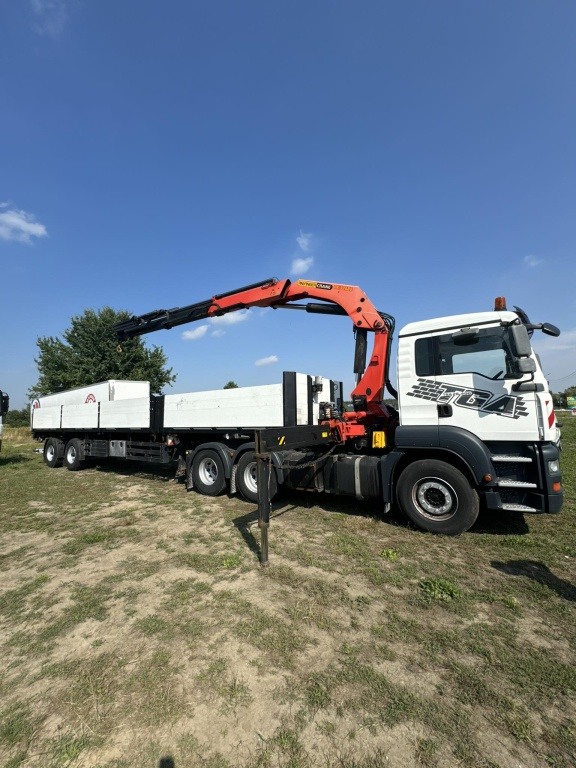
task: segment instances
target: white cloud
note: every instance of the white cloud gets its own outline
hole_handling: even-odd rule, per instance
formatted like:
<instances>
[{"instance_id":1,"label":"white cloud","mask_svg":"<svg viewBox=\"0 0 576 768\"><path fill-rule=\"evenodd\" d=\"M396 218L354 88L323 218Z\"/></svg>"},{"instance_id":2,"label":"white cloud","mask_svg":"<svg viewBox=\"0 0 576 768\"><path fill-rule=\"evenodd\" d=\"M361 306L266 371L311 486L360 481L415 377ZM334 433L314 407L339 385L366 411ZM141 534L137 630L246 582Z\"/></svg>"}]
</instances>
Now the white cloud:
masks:
<instances>
[{"instance_id":1,"label":"white cloud","mask_svg":"<svg viewBox=\"0 0 576 768\"><path fill-rule=\"evenodd\" d=\"M279 361L279 357L276 355L270 355L270 356L262 358L255 361L255 366L265 366L277 363Z\"/></svg>"},{"instance_id":2,"label":"white cloud","mask_svg":"<svg viewBox=\"0 0 576 768\"><path fill-rule=\"evenodd\" d=\"M291 267L291 274L296 275L302 275L309 271L314 262L314 257L297 257L293 259Z\"/></svg>"},{"instance_id":3,"label":"white cloud","mask_svg":"<svg viewBox=\"0 0 576 768\"><path fill-rule=\"evenodd\" d=\"M532 337L532 343L535 349L540 354L544 353L546 355L569 352L576 353L576 329L572 329L567 331L562 330L560 337L553 337L543 334L539 331L535 331ZM563 360L566 360L566 354L562 355ZM570 358L567 361L572 362Z\"/></svg>"},{"instance_id":4,"label":"white cloud","mask_svg":"<svg viewBox=\"0 0 576 768\"><path fill-rule=\"evenodd\" d=\"M299 235L296 239L296 241L300 250L306 253L310 251L312 246L312 241L313 237L312 233L305 233L301 231Z\"/></svg>"},{"instance_id":5,"label":"white cloud","mask_svg":"<svg viewBox=\"0 0 576 768\"><path fill-rule=\"evenodd\" d=\"M312 250L314 237L312 233L307 233L300 231L300 235L296 237L296 241L299 251L293 258L291 268L291 274L297 276L305 274L311 268L314 263L314 259L313 255L305 256L301 254L309 254Z\"/></svg>"},{"instance_id":6,"label":"white cloud","mask_svg":"<svg viewBox=\"0 0 576 768\"><path fill-rule=\"evenodd\" d=\"M22 210L17 210L9 207L8 203L2 203L0 206L0 239L8 241L14 241L29 244L33 243L33 238L39 238L47 236L47 231L45 226L36 220L33 215Z\"/></svg>"},{"instance_id":7,"label":"white cloud","mask_svg":"<svg viewBox=\"0 0 576 768\"><path fill-rule=\"evenodd\" d=\"M247 319L249 312L247 309L226 314L219 317L212 317L208 318L208 324L204 324L190 330L183 332L182 339L187 340L195 340L204 337L208 332L212 326L217 326L210 332L210 336L217 338L223 336L226 332L222 326L228 326L240 323Z\"/></svg>"},{"instance_id":8,"label":"white cloud","mask_svg":"<svg viewBox=\"0 0 576 768\"><path fill-rule=\"evenodd\" d=\"M536 256L532 255L528 255L524 257L524 262L528 267L533 268L543 263L543 260L536 257Z\"/></svg>"},{"instance_id":9,"label":"white cloud","mask_svg":"<svg viewBox=\"0 0 576 768\"><path fill-rule=\"evenodd\" d=\"M54 38L60 37L66 25L68 18L68 5L67 0L30 0L31 6L36 18L35 30L38 34Z\"/></svg>"},{"instance_id":10,"label":"white cloud","mask_svg":"<svg viewBox=\"0 0 576 768\"><path fill-rule=\"evenodd\" d=\"M195 340L201 338L206 335L209 327L208 325L202 325L190 330L184 331L182 335L182 339L187 340Z\"/></svg>"},{"instance_id":11,"label":"white cloud","mask_svg":"<svg viewBox=\"0 0 576 768\"><path fill-rule=\"evenodd\" d=\"M249 309L245 309L234 312L231 312L223 315L209 318L209 322L215 325L233 325L245 321L249 315Z\"/></svg>"}]
</instances>

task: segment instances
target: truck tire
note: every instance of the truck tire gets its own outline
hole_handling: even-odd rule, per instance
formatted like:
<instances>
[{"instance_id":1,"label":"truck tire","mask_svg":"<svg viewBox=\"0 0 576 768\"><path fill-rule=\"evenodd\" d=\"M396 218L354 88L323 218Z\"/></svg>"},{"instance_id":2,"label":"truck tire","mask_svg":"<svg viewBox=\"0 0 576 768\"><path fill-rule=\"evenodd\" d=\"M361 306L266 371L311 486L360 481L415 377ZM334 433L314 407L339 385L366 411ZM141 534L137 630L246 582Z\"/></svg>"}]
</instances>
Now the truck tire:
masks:
<instances>
[{"instance_id":1,"label":"truck tire","mask_svg":"<svg viewBox=\"0 0 576 768\"><path fill-rule=\"evenodd\" d=\"M236 485L242 496L249 502L258 503L258 497L257 474L256 461L254 451L247 450L240 458L237 465L236 478ZM277 496L278 488L276 473L273 466L271 467L269 487L271 501Z\"/></svg>"},{"instance_id":2,"label":"truck tire","mask_svg":"<svg viewBox=\"0 0 576 768\"><path fill-rule=\"evenodd\" d=\"M451 465L438 460L419 460L409 465L400 475L397 488L397 497L400 508L415 525L423 530L435 533L449 535L457 535L469 529L477 519L479 508L479 496L462 473Z\"/></svg>"},{"instance_id":3,"label":"truck tire","mask_svg":"<svg viewBox=\"0 0 576 768\"><path fill-rule=\"evenodd\" d=\"M48 467L53 468L60 465L62 461L58 454L61 443L57 438L48 438L45 442L43 452L43 458L44 462Z\"/></svg>"},{"instance_id":4,"label":"truck tire","mask_svg":"<svg viewBox=\"0 0 576 768\"><path fill-rule=\"evenodd\" d=\"M216 451L206 449L198 452L194 457L192 465L192 476L194 488L203 495L214 496L221 495L225 490L227 484L222 460Z\"/></svg>"},{"instance_id":5,"label":"truck tire","mask_svg":"<svg viewBox=\"0 0 576 768\"><path fill-rule=\"evenodd\" d=\"M82 444L80 440L76 438L72 438L67 444L64 453L64 464L69 471L76 471L82 468L83 462L81 458L82 452Z\"/></svg>"}]
</instances>

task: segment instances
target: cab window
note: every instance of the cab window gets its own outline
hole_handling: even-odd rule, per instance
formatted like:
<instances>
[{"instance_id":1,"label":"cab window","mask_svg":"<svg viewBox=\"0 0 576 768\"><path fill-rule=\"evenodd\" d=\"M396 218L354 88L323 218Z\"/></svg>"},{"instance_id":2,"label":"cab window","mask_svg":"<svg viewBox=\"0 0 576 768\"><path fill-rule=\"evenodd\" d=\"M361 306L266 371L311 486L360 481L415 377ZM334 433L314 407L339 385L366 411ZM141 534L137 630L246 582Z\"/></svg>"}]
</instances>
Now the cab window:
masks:
<instances>
[{"instance_id":1,"label":"cab window","mask_svg":"<svg viewBox=\"0 0 576 768\"><path fill-rule=\"evenodd\" d=\"M416 373L422 376L470 373L478 374L492 379L505 378L517 378L518 374L506 338L506 330L502 328L491 328L489 329L480 329L468 335L449 334L417 340L415 349Z\"/></svg>"}]
</instances>

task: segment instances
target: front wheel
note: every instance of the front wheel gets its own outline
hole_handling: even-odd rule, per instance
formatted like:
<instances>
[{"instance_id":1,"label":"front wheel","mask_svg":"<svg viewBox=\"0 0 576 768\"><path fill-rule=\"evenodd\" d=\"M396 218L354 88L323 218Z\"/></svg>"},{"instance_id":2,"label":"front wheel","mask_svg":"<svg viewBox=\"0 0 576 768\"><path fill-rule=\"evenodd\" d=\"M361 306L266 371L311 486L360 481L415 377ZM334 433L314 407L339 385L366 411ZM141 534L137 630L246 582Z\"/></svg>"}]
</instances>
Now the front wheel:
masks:
<instances>
[{"instance_id":1,"label":"front wheel","mask_svg":"<svg viewBox=\"0 0 576 768\"><path fill-rule=\"evenodd\" d=\"M254 451L247 450L240 458L237 466L236 481L238 489L243 497L248 501L254 503L258 503L257 466ZM276 473L274 467L270 467L269 492L270 500L274 499L278 491Z\"/></svg>"},{"instance_id":2,"label":"front wheel","mask_svg":"<svg viewBox=\"0 0 576 768\"><path fill-rule=\"evenodd\" d=\"M479 497L466 478L459 470L444 462L436 460L422 460L411 463L401 474L398 481L397 497L400 508L413 523L423 530L448 535L457 535L469 529L476 521L479 511Z\"/></svg>"},{"instance_id":3,"label":"front wheel","mask_svg":"<svg viewBox=\"0 0 576 768\"><path fill-rule=\"evenodd\" d=\"M193 487L202 494L210 496L216 496L222 494L226 488L226 480L223 462L217 452L212 450L200 450L193 459L192 470Z\"/></svg>"}]
</instances>

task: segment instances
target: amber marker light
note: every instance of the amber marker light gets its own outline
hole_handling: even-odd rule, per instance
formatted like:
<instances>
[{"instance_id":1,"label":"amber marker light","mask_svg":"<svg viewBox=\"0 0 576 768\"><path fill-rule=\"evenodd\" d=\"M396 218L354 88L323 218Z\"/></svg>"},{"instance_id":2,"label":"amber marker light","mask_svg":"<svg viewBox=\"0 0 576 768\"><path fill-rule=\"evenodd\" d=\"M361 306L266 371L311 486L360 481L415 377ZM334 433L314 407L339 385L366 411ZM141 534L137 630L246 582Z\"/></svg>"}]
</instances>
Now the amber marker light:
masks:
<instances>
[{"instance_id":1,"label":"amber marker light","mask_svg":"<svg viewBox=\"0 0 576 768\"><path fill-rule=\"evenodd\" d=\"M506 301L505 297L501 296L495 298L494 309L494 311L506 311Z\"/></svg>"},{"instance_id":2,"label":"amber marker light","mask_svg":"<svg viewBox=\"0 0 576 768\"><path fill-rule=\"evenodd\" d=\"M562 486L560 482L555 482L554 484L553 482L552 488L554 492L559 492L562 490Z\"/></svg>"}]
</instances>

